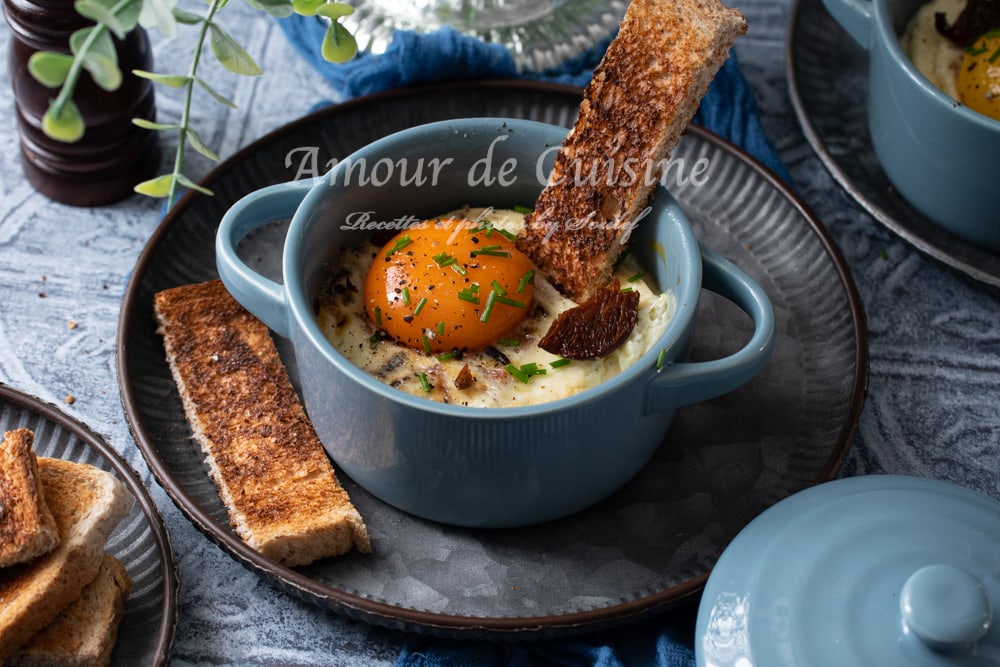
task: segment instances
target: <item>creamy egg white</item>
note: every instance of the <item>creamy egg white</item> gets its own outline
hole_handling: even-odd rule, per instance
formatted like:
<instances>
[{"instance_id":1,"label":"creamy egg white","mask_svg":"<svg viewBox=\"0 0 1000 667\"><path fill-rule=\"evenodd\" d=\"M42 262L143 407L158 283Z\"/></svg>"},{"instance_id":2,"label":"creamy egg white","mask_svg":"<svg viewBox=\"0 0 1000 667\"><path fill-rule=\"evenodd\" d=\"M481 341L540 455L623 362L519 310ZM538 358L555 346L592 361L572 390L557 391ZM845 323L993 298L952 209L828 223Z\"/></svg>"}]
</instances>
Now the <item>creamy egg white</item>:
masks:
<instances>
[{"instance_id":1,"label":"creamy egg white","mask_svg":"<svg viewBox=\"0 0 1000 667\"><path fill-rule=\"evenodd\" d=\"M900 45L915 67L938 88L956 100L960 99L957 83L959 72L965 54L964 50L939 33L935 24L935 14L944 12L948 25L953 24L966 5L966 0L931 0L920 7L908 24L900 40Z\"/></svg>"},{"instance_id":2,"label":"creamy egg white","mask_svg":"<svg viewBox=\"0 0 1000 667\"><path fill-rule=\"evenodd\" d=\"M318 319L326 338L355 365L384 383L414 395L446 403L478 407L509 407L547 402L572 395L610 379L633 364L662 335L675 309L669 292L659 293L634 260L627 256L616 272L622 285L640 292L637 323L626 342L605 357L592 360L563 360L537 346L558 313L577 305L560 294L539 270L534 275L534 300L525 319L508 336L483 350L458 354L430 354L385 340L365 312L362 285L380 249L371 243L343 254L336 273L320 297ZM468 208L444 215L486 221L515 235L523 229L524 214L508 210ZM545 372L527 375L527 383L511 374L507 365Z\"/></svg>"}]
</instances>

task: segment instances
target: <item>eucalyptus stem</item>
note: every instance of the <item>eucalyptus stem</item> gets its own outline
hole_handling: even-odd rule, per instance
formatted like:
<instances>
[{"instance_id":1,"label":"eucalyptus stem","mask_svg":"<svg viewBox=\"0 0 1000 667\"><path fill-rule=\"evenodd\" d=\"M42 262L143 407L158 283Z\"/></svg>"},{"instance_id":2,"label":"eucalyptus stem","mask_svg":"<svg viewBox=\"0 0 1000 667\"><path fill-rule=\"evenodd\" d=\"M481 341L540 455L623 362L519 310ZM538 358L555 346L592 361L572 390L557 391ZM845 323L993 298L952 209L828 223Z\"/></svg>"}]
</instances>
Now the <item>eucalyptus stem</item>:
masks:
<instances>
[{"instance_id":1,"label":"eucalyptus stem","mask_svg":"<svg viewBox=\"0 0 1000 667\"><path fill-rule=\"evenodd\" d=\"M50 105L51 112L57 116L61 115L64 106L72 97L75 90L84 61L82 54L86 54L92 45L107 29L106 25L98 23L88 35L80 49L81 57L74 59L67 74L66 79L57 96ZM129 4L134 0L122 0L110 11L114 12Z\"/></svg>"},{"instance_id":2,"label":"eucalyptus stem","mask_svg":"<svg viewBox=\"0 0 1000 667\"><path fill-rule=\"evenodd\" d=\"M174 162L174 175L180 174L182 170L187 136L189 130L190 116L197 71L211 22L215 14L226 0L211 0L205 17L202 22L188 72L188 79L185 85L185 93L179 132L179 139ZM179 179L175 177L171 182L166 202L166 210L170 211L176 199Z\"/></svg>"},{"instance_id":3,"label":"eucalyptus stem","mask_svg":"<svg viewBox=\"0 0 1000 667\"><path fill-rule=\"evenodd\" d=\"M66 105L72 98L85 62L87 54L95 43L108 32L108 27L105 23L97 21L79 48L71 64L57 96L50 104L49 111L55 117L61 116ZM138 0L120 0L109 9L111 16L115 16Z\"/></svg>"}]
</instances>

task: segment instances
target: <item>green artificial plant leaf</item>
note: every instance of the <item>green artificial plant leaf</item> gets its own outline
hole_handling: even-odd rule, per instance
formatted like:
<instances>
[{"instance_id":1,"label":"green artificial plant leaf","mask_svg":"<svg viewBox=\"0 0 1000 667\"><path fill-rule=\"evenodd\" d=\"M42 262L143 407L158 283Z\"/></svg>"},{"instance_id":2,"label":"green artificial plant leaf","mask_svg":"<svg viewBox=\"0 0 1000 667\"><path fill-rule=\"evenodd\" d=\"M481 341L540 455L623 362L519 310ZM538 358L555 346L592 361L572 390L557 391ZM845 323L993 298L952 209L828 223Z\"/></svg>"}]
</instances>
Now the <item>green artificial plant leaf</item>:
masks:
<instances>
[{"instance_id":1,"label":"green artificial plant leaf","mask_svg":"<svg viewBox=\"0 0 1000 667\"><path fill-rule=\"evenodd\" d=\"M109 91L117 90L122 82L122 73L118 66L117 53L110 35L106 30L101 30L99 25L75 31L70 38L71 51L82 60L83 67L89 72L96 83L102 88Z\"/></svg>"},{"instance_id":2,"label":"green artificial plant leaf","mask_svg":"<svg viewBox=\"0 0 1000 667\"><path fill-rule=\"evenodd\" d=\"M225 106L232 109L236 109L237 105L232 101L215 90L206 82L202 78L197 78L196 81L205 91L217 101Z\"/></svg>"},{"instance_id":3,"label":"green artificial plant leaf","mask_svg":"<svg viewBox=\"0 0 1000 667\"><path fill-rule=\"evenodd\" d=\"M210 22L210 43L212 51L220 63L229 70L237 74L252 76L260 75L263 71L244 49L218 25Z\"/></svg>"},{"instance_id":4,"label":"green artificial plant leaf","mask_svg":"<svg viewBox=\"0 0 1000 667\"><path fill-rule=\"evenodd\" d=\"M169 87L178 89L184 87L190 81L191 77L184 75L175 75L163 74L141 70L132 70L133 74L141 78L144 78Z\"/></svg>"},{"instance_id":5,"label":"green artificial plant leaf","mask_svg":"<svg viewBox=\"0 0 1000 667\"><path fill-rule=\"evenodd\" d=\"M99 23L103 23L118 39L123 39L131 29L135 27L135 24L127 25L120 17L116 15L103 3L98 0L76 0L74 7L77 13L84 17Z\"/></svg>"},{"instance_id":6,"label":"green artificial plant leaf","mask_svg":"<svg viewBox=\"0 0 1000 667\"><path fill-rule=\"evenodd\" d=\"M334 21L354 13L354 8L347 4L335 2L325 2L316 9L316 14L330 19Z\"/></svg>"},{"instance_id":7,"label":"green artificial plant leaf","mask_svg":"<svg viewBox=\"0 0 1000 667\"><path fill-rule=\"evenodd\" d=\"M325 60L335 63L343 63L351 60L357 52L357 42L354 36L343 26L338 22L333 22L327 29L321 48L321 52Z\"/></svg>"},{"instance_id":8,"label":"green artificial plant leaf","mask_svg":"<svg viewBox=\"0 0 1000 667\"><path fill-rule=\"evenodd\" d=\"M171 124L162 124L142 118L133 118L132 123L137 126L144 129L160 131L172 131L181 129L181 125Z\"/></svg>"},{"instance_id":9,"label":"green artificial plant leaf","mask_svg":"<svg viewBox=\"0 0 1000 667\"><path fill-rule=\"evenodd\" d=\"M46 135L54 139L68 143L76 142L83 136L85 129L84 120L78 108L72 100L67 100L61 109L57 110L54 105L50 105L42 120L42 128Z\"/></svg>"},{"instance_id":10,"label":"green artificial plant leaf","mask_svg":"<svg viewBox=\"0 0 1000 667\"><path fill-rule=\"evenodd\" d=\"M188 142L197 152L214 161L218 161L219 159L218 155L204 143L197 133L193 129L189 128L186 131L186 137Z\"/></svg>"},{"instance_id":11,"label":"green artificial plant leaf","mask_svg":"<svg viewBox=\"0 0 1000 667\"><path fill-rule=\"evenodd\" d=\"M74 60L72 56L51 51L37 51L28 60L28 70L34 79L43 85L52 88L57 88L63 85Z\"/></svg>"},{"instance_id":12,"label":"green artificial plant leaf","mask_svg":"<svg viewBox=\"0 0 1000 667\"><path fill-rule=\"evenodd\" d=\"M292 6L294 11L299 14L305 16L311 16L315 15L317 10L321 5L325 4L326 0L292 0Z\"/></svg>"},{"instance_id":13,"label":"green artificial plant leaf","mask_svg":"<svg viewBox=\"0 0 1000 667\"><path fill-rule=\"evenodd\" d=\"M194 25L203 22L203 17L197 14L175 7L174 6L172 13L177 22L189 25Z\"/></svg>"},{"instance_id":14,"label":"green artificial plant leaf","mask_svg":"<svg viewBox=\"0 0 1000 667\"><path fill-rule=\"evenodd\" d=\"M177 24L180 20L177 15L176 0L140 0L141 12L138 19L142 26L148 29L155 28L169 40L177 35Z\"/></svg>"},{"instance_id":15,"label":"green artificial plant leaf","mask_svg":"<svg viewBox=\"0 0 1000 667\"><path fill-rule=\"evenodd\" d=\"M212 196L213 192L209 189L198 184L192 181L184 175L178 172L177 177L178 183L186 187L207 195Z\"/></svg>"},{"instance_id":16,"label":"green artificial plant leaf","mask_svg":"<svg viewBox=\"0 0 1000 667\"><path fill-rule=\"evenodd\" d=\"M291 0L246 0L247 4L251 7L258 10L262 10L277 18L285 18L291 15L293 11Z\"/></svg>"},{"instance_id":17,"label":"green artificial plant leaf","mask_svg":"<svg viewBox=\"0 0 1000 667\"><path fill-rule=\"evenodd\" d=\"M174 178L173 174L167 174L144 181L134 186L134 191L147 196L157 198L167 197L169 195L174 182Z\"/></svg>"}]
</instances>

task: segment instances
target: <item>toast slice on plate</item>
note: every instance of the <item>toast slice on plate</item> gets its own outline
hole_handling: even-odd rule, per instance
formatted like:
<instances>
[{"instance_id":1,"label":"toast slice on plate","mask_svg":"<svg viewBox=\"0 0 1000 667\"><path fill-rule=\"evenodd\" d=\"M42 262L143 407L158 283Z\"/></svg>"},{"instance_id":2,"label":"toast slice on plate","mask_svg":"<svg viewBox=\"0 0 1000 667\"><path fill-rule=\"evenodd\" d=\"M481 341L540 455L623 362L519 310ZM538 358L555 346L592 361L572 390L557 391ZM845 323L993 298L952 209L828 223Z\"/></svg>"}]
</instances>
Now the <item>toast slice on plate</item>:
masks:
<instances>
[{"instance_id":1,"label":"toast slice on plate","mask_svg":"<svg viewBox=\"0 0 1000 667\"><path fill-rule=\"evenodd\" d=\"M124 614L125 602L133 583L122 563L112 556L105 554L96 578L84 588L79 598L62 611L53 622L32 637L5 663L5 667L102 667L108 665L115 645L121 620Z\"/></svg>"},{"instance_id":2,"label":"toast slice on plate","mask_svg":"<svg viewBox=\"0 0 1000 667\"><path fill-rule=\"evenodd\" d=\"M89 465L39 456L38 467L45 498L54 518L60 537L60 544L45 555L32 561L0 570L0 662L5 660L39 631L50 624L63 610L80 597L83 589L95 579L101 567L106 539L129 511L134 499L124 485L112 474Z\"/></svg>"},{"instance_id":3,"label":"toast slice on plate","mask_svg":"<svg viewBox=\"0 0 1000 667\"><path fill-rule=\"evenodd\" d=\"M616 34L586 89L577 120L558 152L550 177L518 238L518 247L544 270L563 294L581 303L610 282L615 264L668 163L668 159L737 38L747 31L746 23L739 11L725 7L719 0L632 0Z\"/></svg>"},{"instance_id":4,"label":"toast slice on plate","mask_svg":"<svg viewBox=\"0 0 1000 667\"><path fill-rule=\"evenodd\" d=\"M340 483L294 389L266 326L238 303L219 280L167 289L155 295L154 309L170 367L195 439L201 448L220 497L227 509L231 525L243 541L267 558L288 567L308 564L321 558L344 554L353 548L367 554L371 549L366 526Z\"/></svg>"},{"instance_id":5,"label":"toast slice on plate","mask_svg":"<svg viewBox=\"0 0 1000 667\"><path fill-rule=\"evenodd\" d=\"M33 449L34 435L32 431L21 428L4 433L0 448L0 568L30 561L54 549L59 541L59 534L54 518L45 501L39 477L37 459Z\"/></svg>"}]
</instances>

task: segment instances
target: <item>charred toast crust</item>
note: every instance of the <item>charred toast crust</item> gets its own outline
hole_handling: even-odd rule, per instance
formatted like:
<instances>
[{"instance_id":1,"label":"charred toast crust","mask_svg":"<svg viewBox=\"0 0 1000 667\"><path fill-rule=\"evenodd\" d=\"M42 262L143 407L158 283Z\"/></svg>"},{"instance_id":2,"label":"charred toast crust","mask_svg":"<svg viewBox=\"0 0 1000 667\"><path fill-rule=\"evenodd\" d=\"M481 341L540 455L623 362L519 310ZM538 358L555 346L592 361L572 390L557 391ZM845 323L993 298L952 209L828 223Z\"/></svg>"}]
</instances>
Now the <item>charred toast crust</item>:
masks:
<instances>
[{"instance_id":1,"label":"charred toast crust","mask_svg":"<svg viewBox=\"0 0 1000 667\"><path fill-rule=\"evenodd\" d=\"M37 458L33 451L34 434L29 429L15 429L4 434L0 449L0 568L29 561L51 551L59 543L59 533L54 519L45 501L43 488L39 481Z\"/></svg>"},{"instance_id":2,"label":"charred toast crust","mask_svg":"<svg viewBox=\"0 0 1000 667\"><path fill-rule=\"evenodd\" d=\"M155 295L155 310L171 369L194 434L206 457L211 476L237 533L246 543L267 557L288 566L303 565L323 557L339 555L354 548L362 552L371 551L366 527L342 486L294 390L266 326L231 297L220 280L168 289Z\"/></svg>"},{"instance_id":3,"label":"charred toast crust","mask_svg":"<svg viewBox=\"0 0 1000 667\"><path fill-rule=\"evenodd\" d=\"M633 0L613 41L586 88L577 121L557 153L553 170L518 240L518 247L546 272L561 291L580 303L609 281L616 260L624 248L632 224L638 220L669 157L736 39L748 29L742 15L714 0Z\"/></svg>"}]
</instances>

